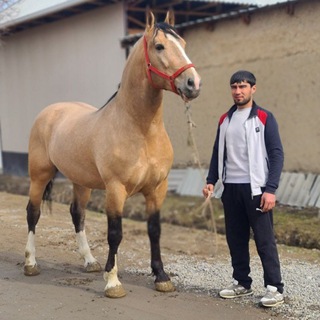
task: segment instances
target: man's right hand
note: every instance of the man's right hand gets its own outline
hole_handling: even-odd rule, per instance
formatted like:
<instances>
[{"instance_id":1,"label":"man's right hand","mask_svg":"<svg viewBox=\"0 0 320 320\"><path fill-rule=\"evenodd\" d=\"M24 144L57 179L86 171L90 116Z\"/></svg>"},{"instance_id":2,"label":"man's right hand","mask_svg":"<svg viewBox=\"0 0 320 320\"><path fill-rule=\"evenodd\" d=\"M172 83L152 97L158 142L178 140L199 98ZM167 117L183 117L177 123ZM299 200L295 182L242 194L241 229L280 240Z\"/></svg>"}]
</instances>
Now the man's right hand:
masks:
<instances>
[{"instance_id":1,"label":"man's right hand","mask_svg":"<svg viewBox=\"0 0 320 320\"><path fill-rule=\"evenodd\" d=\"M214 190L214 185L212 184L207 184L203 189L202 191L205 198L207 198L211 196Z\"/></svg>"}]
</instances>

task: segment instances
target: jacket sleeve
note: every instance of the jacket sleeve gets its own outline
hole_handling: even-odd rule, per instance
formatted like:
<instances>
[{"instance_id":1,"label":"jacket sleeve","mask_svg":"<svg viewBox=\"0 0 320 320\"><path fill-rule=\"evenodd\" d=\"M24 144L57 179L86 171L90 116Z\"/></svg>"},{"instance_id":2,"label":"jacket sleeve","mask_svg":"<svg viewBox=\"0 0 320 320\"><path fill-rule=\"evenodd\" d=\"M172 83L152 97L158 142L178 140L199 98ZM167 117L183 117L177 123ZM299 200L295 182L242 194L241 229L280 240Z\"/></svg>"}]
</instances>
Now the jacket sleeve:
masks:
<instances>
[{"instance_id":1,"label":"jacket sleeve","mask_svg":"<svg viewBox=\"0 0 320 320\"><path fill-rule=\"evenodd\" d=\"M207 182L207 184L211 184L215 185L215 184L218 180L218 158L219 140L220 130L220 126L218 126L218 128L215 141L214 143L212 155L210 164L209 169L208 175L206 180Z\"/></svg>"},{"instance_id":2,"label":"jacket sleeve","mask_svg":"<svg viewBox=\"0 0 320 320\"><path fill-rule=\"evenodd\" d=\"M272 113L269 113L267 118L265 130L265 143L268 156L268 161L269 171L268 178L266 184L266 192L271 193L275 193L278 187L281 174L283 167L284 159L284 155L283 148L279 132L278 125L275 118Z\"/></svg>"}]
</instances>

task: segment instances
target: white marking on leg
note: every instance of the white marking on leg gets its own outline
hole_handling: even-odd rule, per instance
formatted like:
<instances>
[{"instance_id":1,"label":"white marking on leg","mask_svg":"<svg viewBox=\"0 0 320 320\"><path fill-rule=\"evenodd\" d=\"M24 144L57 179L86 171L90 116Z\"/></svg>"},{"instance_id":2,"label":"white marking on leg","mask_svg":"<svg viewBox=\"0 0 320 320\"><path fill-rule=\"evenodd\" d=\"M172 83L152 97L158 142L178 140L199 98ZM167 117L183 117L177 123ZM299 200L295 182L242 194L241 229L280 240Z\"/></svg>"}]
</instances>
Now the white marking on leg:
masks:
<instances>
[{"instance_id":1,"label":"white marking on leg","mask_svg":"<svg viewBox=\"0 0 320 320\"><path fill-rule=\"evenodd\" d=\"M118 273L117 262L117 257L115 254L115 264L113 268L110 272L105 272L103 277L107 284L105 288L105 291L107 291L107 289L116 287L117 286L121 286L121 282L119 281L117 273Z\"/></svg>"},{"instance_id":2,"label":"white marking on leg","mask_svg":"<svg viewBox=\"0 0 320 320\"><path fill-rule=\"evenodd\" d=\"M82 257L83 257L85 261L84 264L85 268L88 264L92 264L97 262L97 260L92 256L90 248L88 244L88 243L85 231L80 231L80 232L76 234L76 238L79 249L78 250L81 256Z\"/></svg>"},{"instance_id":3,"label":"white marking on leg","mask_svg":"<svg viewBox=\"0 0 320 320\"><path fill-rule=\"evenodd\" d=\"M33 232L31 230L28 235L28 238L25 250L25 265L28 266L34 266L36 265L35 252L35 236Z\"/></svg>"}]
</instances>

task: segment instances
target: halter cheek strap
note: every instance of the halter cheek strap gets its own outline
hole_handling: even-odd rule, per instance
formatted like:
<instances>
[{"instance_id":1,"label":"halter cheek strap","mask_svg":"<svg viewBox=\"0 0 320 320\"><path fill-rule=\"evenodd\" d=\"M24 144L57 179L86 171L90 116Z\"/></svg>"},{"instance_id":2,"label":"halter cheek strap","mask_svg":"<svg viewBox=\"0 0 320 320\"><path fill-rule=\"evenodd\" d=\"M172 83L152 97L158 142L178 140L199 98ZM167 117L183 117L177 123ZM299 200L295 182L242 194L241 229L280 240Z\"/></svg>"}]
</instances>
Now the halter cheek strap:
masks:
<instances>
[{"instance_id":1,"label":"halter cheek strap","mask_svg":"<svg viewBox=\"0 0 320 320\"><path fill-rule=\"evenodd\" d=\"M144 38L144 46L145 58L147 66L147 74L149 81L154 88L159 89L161 89L155 85L152 79L151 72L152 72L165 79L170 81L171 87L173 92L177 94L179 94L176 87L174 83L175 79L188 68L194 67L194 64L188 64L184 66L179 69L174 73L171 75L169 75L159 70L151 64L148 53L147 46L147 41L145 35Z\"/></svg>"}]
</instances>

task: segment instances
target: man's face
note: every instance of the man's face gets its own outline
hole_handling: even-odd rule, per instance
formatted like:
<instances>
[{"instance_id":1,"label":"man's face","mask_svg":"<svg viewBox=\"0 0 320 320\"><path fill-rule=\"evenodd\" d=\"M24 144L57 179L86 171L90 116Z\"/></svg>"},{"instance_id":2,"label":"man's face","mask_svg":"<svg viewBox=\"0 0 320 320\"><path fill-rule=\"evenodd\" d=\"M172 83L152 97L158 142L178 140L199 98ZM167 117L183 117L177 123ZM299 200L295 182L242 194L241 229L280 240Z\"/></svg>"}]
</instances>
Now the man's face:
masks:
<instances>
[{"instance_id":1,"label":"man's face","mask_svg":"<svg viewBox=\"0 0 320 320\"><path fill-rule=\"evenodd\" d=\"M243 81L239 83L235 83L231 84L231 91L234 102L237 106L241 108L250 107L252 106L253 95L256 90L256 85L251 86L248 82L244 81Z\"/></svg>"}]
</instances>

